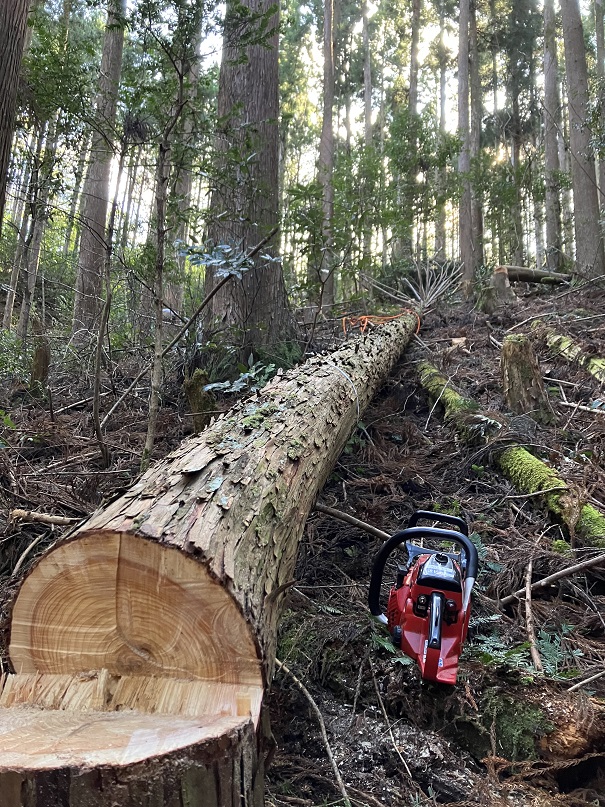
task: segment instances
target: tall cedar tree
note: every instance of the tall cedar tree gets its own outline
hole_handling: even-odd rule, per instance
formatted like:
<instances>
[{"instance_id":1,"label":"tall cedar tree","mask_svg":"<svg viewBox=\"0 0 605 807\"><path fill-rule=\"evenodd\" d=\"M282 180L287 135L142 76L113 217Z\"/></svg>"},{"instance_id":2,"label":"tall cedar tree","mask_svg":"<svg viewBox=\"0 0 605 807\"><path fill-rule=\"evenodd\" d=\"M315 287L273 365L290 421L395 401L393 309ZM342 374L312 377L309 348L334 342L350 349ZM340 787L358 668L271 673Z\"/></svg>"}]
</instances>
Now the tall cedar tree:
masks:
<instances>
[{"instance_id":1,"label":"tall cedar tree","mask_svg":"<svg viewBox=\"0 0 605 807\"><path fill-rule=\"evenodd\" d=\"M222 60L219 77L217 150L218 180L212 194L208 231L209 241L215 245L226 244L246 252L267 237L278 225L278 40L279 10L270 0L248 0L243 4L229 2L226 13ZM251 355L267 354L271 347L289 341L294 332L281 265L268 257L269 245L244 275L224 285L207 308L206 325L209 332L218 331L238 348L240 359L247 361ZM209 293L221 278L208 266L205 287ZM255 25L242 25L242 8L247 9L249 18L258 21L256 37L250 29Z\"/></svg>"},{"instance_id":2,"label":"tall cedar tree","mask_svg":"<svg viewBox=\"0 0 605 807\"><path fill-rule=\"evenodd\" d=\"M106 250L106 224L109 202L109 187L116 118L118 93L122 64L124 28L125 0L107 0L108 13L104 39L96 107L96 120L94 125L90 161L83 189L82 231L76 285L73 324L73 332L92 331L98 323L101 307L103 269Z\"/></svg>"},{"instance_id":3,"label":"tall cedar tree","mask_svg":"<svg viewBox=\"0 0 605 807\"><path fill-rule=\"evenodd\" d=\"M6 193L7 177L15 118L19 77L19 72L25 39L29 6L29 0L3 0L0 4L0 232L2 227L2 220Z\"/></svg>"}]
</instances>

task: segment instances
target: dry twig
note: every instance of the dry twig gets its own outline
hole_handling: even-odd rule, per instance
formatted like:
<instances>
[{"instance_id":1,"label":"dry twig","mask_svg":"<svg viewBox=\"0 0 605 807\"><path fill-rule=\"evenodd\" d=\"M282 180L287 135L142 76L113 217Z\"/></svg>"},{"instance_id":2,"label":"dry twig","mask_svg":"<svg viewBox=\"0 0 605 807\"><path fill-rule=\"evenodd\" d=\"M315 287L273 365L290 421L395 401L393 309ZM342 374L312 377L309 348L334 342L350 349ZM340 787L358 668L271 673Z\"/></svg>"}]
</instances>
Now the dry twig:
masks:
<instances>
[{"instance_id":1,"label":"dry twig","mask_svg":"<svg viewBox=\"0 0 605 807\"><path fill-rule=\"evenodd\" d=\"M314 509L318 512L320 512L355 526L376 537L384 541L390 538L390 534L385 532L354 517L344 512L316 503Z\"/></svg>"},{"instance_id":2,"label":"dry twig","mask_svg":"<svg viewBox=\"0 0 605 807\"><path fill-rule=\"evenodd\" d=\"M533 552L527 567L525 582L525 618L527 635L530 647L529 647L532 660L537 671L542 672L543 666L537 645L531 602L531 581L533 569Z\"/></svg>"},{"instance_id":3,"label":"dry twig","mask_svg":"<svg viewBox=\"0 0 605 807\"><path fill-rule=\"evenodd\" d=\"M400 749L397 745L393 734L392 729L378 686L372 662L368 656L368 660L373 681L374 687L379 705L388 730L389 735L394 749L399 757L402 764L408 777L412 780L412 775L406 761L401 753Z\"/></svg>"},{"instance_id":4,"label":"dry twig","mask_svg":"<svg viewBox=\"0 0 605 807\"><path fill-rule=\"evenodd\" d=\"M605 565L605 553L594 557L556 572L531 585L532 591L545 587L558 580L572 575L577 572L602 564ZM512 603L525 594L525 588L518 590L512 594L502 598L499 602L500 605L507 605Z\"/></svg>"},{"instance_id":5,"label":"dry twig","mask_svg":"<svg viewBox=\"0 0 605 807\"><path fill-rule=\"evenodd\" d=\"M346 807L352 807L351 802L349 798L337 764L331 750L322 713L308 690L304 685L292 672L288 667L276 658L275 663L277 667L289 676L306 698L317 718L325 748L335 776L336 781Z\"/></svg>"}]
</instances>

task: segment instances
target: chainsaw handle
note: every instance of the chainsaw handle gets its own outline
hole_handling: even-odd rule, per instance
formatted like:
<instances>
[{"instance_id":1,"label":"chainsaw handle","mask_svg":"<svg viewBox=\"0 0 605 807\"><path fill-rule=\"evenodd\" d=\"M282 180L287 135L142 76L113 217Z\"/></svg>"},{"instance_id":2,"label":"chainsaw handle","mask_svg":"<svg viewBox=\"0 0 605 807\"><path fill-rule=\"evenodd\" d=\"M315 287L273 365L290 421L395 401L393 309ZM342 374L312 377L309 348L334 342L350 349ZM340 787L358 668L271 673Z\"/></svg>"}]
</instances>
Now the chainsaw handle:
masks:
<instances>
[{"instance_id":1,"label":"chainsaw handle","mask_svg":"<svg viewBox=\"0 0 605 807\"><path fill-rule=\"evenodd\" d=\"M423 519L435 521L448 524L455 527L459 532L465 535L468 535L468 525L464 520L456 516L429 511L420 510L413 513L409 520L409 527L412 528L417 526L419 520Z\"/></svg>"},{"instance_id":2,"label":"chainsaw handle","mask_svg":"<svg viewBox=\"0 0 605 807\"><path fill-rule=\"evenodd\" d=\"M410 527L393 535L382 545L375 558L372 570L368 598L369 609L373 616L385 621L379 602L381 585L386 561L395 548L405 541L428 537L439 540L452 541L460 545L464 549L466 560L465 576L474 582L476 578L478 569L478 551L468 536L460 532L430 527ZM470 588L467 596L470 596Z\"/></svg>"}]
</instances>

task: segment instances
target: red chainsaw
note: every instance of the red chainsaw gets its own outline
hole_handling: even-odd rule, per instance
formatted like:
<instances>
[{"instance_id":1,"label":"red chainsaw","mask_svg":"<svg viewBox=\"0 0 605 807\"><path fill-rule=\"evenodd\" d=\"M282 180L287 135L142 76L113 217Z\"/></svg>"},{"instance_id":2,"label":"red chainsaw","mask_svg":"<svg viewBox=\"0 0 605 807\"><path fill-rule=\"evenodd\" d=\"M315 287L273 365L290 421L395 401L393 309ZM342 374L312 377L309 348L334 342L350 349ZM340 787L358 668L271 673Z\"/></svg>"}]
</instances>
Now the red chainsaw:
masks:
<instances>
[{"instance_id":1,"label":"red chainsaw","mask_svg":"<svg viewBox=\"0 0 605 807\"><path fill-rule=\"evenodd\" d=\"M369 592L369 605L371 613L388 626L394 645L418 663L422 679L448 684L456 684L459 660L467 633L470 614L470 599L478 568L478 551L468 536L468 526L463 520L454 516L426 511L417 511L411 516L408 528L393 535L383 544L374 561ZM407 565L399 565L396 582L390 590L386 616L382 612L379 600L384 569L388 556L401 545L406 545ZM458 552L423 547L416 543L426 541L442 546L453 542L461 548ZM455 530L416 526L421 519L454 526Z\"/></svg>"}]
</instances>

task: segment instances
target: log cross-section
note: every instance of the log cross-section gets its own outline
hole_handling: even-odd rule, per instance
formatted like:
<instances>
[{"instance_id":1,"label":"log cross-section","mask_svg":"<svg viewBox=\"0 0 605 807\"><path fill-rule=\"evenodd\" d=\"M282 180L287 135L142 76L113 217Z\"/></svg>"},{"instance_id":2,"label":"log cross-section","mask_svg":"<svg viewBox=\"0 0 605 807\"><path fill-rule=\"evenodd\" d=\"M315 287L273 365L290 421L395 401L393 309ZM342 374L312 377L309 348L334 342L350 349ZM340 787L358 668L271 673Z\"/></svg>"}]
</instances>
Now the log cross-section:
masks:
<instances>
[{"instance_id":1,"label":"log cross-section","mask_svg":"<svg viewBox=\"0 0 605 807\"><path fill-rule=\"evenodd\" d=\"M120 792L120 804L250 804L262 801L262 763L257 755L262 694L272 674L281 595L293 578L298 543L309 511L361 414L402 353L418 321L415 315L407 314L348 343L329 356L319 356L276 379L149 470L128 492L97 512L71 536L41 558L22 583L11 617L10 659L16 672L5 679L0 697L0 792L16 793L5 805L106 804L109 793ZM80 775L92 768L104 771L100 779ZM40 796L28 801L22 794L35 791Z\"/></svg>"}]
</instances>

